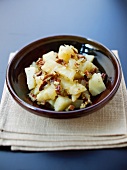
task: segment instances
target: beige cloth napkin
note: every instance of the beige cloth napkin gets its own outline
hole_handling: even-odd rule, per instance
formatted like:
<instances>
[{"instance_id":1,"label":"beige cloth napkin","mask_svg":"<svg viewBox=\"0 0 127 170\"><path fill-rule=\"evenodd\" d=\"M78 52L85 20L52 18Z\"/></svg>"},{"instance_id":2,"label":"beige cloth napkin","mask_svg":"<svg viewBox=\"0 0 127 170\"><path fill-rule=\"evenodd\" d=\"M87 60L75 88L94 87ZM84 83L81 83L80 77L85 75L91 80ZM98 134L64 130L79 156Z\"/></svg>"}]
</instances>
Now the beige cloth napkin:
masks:
<instances>
[{"instance_id":1,"label":"beige cloth napkin","mask_svg":"<svg viewBox=\"0 0 127 170\"><path fill-rule=\"evenodd\" d=\"M79 149L90 149L107 148L120 147L127 146L127 136L126 115L127 101L126 92L126 88L123 76L122 81L118 91L112 100L104 107L98 111L83 117L72 119L54 119L42 117L32 114L19 106L13 99L9 93L5 83L1 101L0 110L0 145L10 145L12 150L22 150L35 151L56 150ZM117 50L113 52L118 56Z\"/></svg>"}]
</instances>

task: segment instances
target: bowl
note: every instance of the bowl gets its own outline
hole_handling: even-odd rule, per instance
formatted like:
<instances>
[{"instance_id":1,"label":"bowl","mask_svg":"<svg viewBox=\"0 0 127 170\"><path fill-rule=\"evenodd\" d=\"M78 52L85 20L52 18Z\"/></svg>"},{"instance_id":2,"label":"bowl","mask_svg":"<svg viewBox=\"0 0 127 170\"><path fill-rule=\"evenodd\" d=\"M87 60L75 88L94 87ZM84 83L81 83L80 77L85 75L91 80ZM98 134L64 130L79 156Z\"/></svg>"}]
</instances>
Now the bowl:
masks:
<instances>
[{"instance_id":1,"label":"bowl","mask_svg":"<svg viewBox=\"0 0 127 170\"><path fill-rule=\"evenodd\" d=\"M10 93L15 101L23 108L27 110L31 113L42 116L54 118L73 118L86 115L94 112L106 105L113 97L117 91L119 87L121 80L121 69L119 61L113 53L113 52L103 45L102 44L90 39L82 37L69 35L63 35L59 36L53 36L45 38L43 38L29 44L20 50L9 63L7 68L6 77L6 82ZM101 71L105 73L106 73L107 77L105 81L106 89L106 90L99 95L93 98L92 101L92 105L85 108L71 111L59 111L59 112L52 110L49 108L43 107L36 104L36 102L32 102L28 96L29 91L26 82L26 76L24 70L27 67L34 61L35 61L44 54L52 50L58 52L59 46L64 44L71 45L72 45L77 48L80 54L87 53L87 54L91 54L95 56L94 63L99 69Z\"/></svg>"}]
</instances>

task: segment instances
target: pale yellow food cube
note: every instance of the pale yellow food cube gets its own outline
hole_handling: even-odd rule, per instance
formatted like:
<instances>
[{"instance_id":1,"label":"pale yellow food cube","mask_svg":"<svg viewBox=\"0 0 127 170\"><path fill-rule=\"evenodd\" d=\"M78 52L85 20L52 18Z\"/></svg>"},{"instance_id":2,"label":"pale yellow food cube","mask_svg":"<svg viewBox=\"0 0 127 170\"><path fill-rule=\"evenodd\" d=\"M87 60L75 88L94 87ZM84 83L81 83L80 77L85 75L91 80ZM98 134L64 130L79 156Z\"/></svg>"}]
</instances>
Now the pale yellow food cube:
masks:
<instances>
[{"instance_id":1,"label":"pale yellow food cube","mask_svg":"<svg viewBox=\"0 0 127 170\"><path fill-rule=\"evenodd\" d=\"M72 69L76 69L77 68L76 65L76 60L72 58L71 57L68 63L68 67Z\"/></svg>"},{"instance_id":2,"label":"pale yellow food cube","mask_svg":"<svg viewBox=\"0 0 127 170\"><path fill-rule=\"evenodd\" d=\"M79 79L83 77L84 75L79 69L80 65L82 65L82 61L80 60L76 61L75 59L71 58L70 59L68 65L68 67L76 71L76 73L74 77L74 79Z\"/></svg>"},{"instance_id":3,"label":"pale yellow food cube","mask_svg":"<svg viewBox=\"0 0 127 170\"><path fill-rule=\"evenodd\" d=\"M35 76L35 80L37 85L41 85L42 83L42 81L44 77L43 75L41 76Z\"/></svg>"},{"instance_id":4,"label":"pale yellow food cube","mask_svg":"<svg viewBox=\"0 0 127 170\"><path fill-rule=\"evenodd\" d=\"M36 86L32 91L33 94L36 95L39 93L39 86Z\"/></svg>"},{"instance_id":5,"label":"pale yellow food cube","mask_svg":"<svg viewBox=\"0 0 127 170\"><path fill-rule=\"evenodd\" d=\"M61 78L61 84L63 88L63 89L68 90L66 89L70 89L71 85L72 87L74 83L73 81L70 81L62 77Z\"/></svg>"},{"instance_id":6,"label":"pale yellow food cube","mask_svg":"<svg viewBox=\"0 0 127 170\"><path fill-rule=\"evenodd\" d=\"M42 83L42 78L43 80L44 76L38 76L36 77L35 75L35 80L36 84L35 88L32 90L34 95L38 95L36 94L40 93L39 89Z\"/></svg>"},{"instance_id":7,"label":"pale yellow food cube","mask_svg":"<svg viewBox=\"0 0 127 170\"><path fill-rule=\"evenodd\" d=\"M56 90L55 92L55 87L52 83L51 85L46 85L48 86L43 89L45 90L40 91L40 92L37 96L37 101L41 102L42 101L51 100L49 99L54 100L57 95Z\"/></svg>"},{"instance_id":8,"label":"pale yellow food cube","mask_svg":"<svg viewBox=\"0 0 127 170\"><path fill-rule=\"evenodd\" d=\"M35 72L36 74L37 69L34 67L27 67L29 68L25 68L25 71L27 79L27 83L29 90L33 89L36 85L36 83L34 77Z\"/></svg>"},{"instance_id":9,"label":"pale yellow food cube","mask_svg":"<svg viewBox=\"0 0 127 170\"><path fill-rule=\"evenodd\" d=\"M43 61L47 62L46 61L50 60L51 62L51 60L55 61L57 56L57 53L53 51L51 51L47 53L42 56L43 60Z\"/></svg>"},{"instance_id":10,"label":"pale yellow food cube","mask_svg":"<svg viewBox=\"0 0 127 170\"><path fill-rule=\"evenodd\" d=\"M54 105L55 112L56 111L62 111L66 109L72 102L71 99L67 98L69 97L58 96L58 97L55 102Z\"/></svg>"},{"instance_id":11,"label":"pale yellow food cube","mask_svg":"<svg viewBox=\"0 0 127 170\"><path fill-rule=\"evenodd\" d=\"M74 95L78 95L83 92L87 90L86 87L76 81L67 81L66 79L62 78L61 79L61 83L62 87L66 90L68 94Z\"/></svg>"},{"instance_id":12,"label":"pale yellow food cube","mask_svg":"<svg viewBox=\"0 0 127 170\"><path fill-rule=\"evenodd\" d=\"M77 48L76 50L73 46L65 45L66 46L61 45L59 49L58 56L58 58L62 59L66 62L68 62L72 55L75 56L76 56L77 51L78 53ZM75 52L76 52L76 53L75 54Z\"/></svg>"},{"instance_id":13,"label":"pale yellow food cube","mask_svg":"<svg viewBox=\"0 0 127 170\"><path fill-rule=\"evenodd\" d=\"M86 57L87 61L93 62L94 58L94 55L91 55L85 54L85 59Z\"/></svg>"},{"instance_id":14,"label":"pale yellow food cube","mask_svg":"<svg viewBox=\"0 0 127 170\"><path fill-rule=\"evenodd\" d=\"M80 92L79 94L75 94L74 96L73 93L71 97L72 101L73 102L74 102L78 99L81 94Z\"/></svg>"},{"instance_id":15,"label":"pale yellow food cube","mask_svg":"<svg viewBox=\"0 0 127 170\"><path fill-rule=\"evenodd\" d=\"M89 72L93 71L94 69L98 69L97 68L94 64L89 61L88 61L84 62L84 63L80 65L79 69L81 70L79 71L85 72L87 70Z\"/></svg>"},{"instance_id":16,"label":"pale yellow food cube","mask_svg":"<svg viewBox=\"0 0 127 170\"><path fill-rule=\"evenodd\" d=\"M105 90L106 88L106 87L103 81L100 73L94 73L92 77L89 81L89 90L93 97L94 96L95 96L99 94Z\"/></svg>"},{"instance_id":17,"label":"pale yellow food cube","mask_svg":"<svg viewBox=\"0 0 127 170\"><path fill-rule=\"evenodd\" d=\"M81 84L77 83L74 83L68 90L67 88L68 93L74 95L76 95L83 92L87 90L86 87Z\"/></svg>"},{"instance_id":18,"label":"pale yellow food cube","mask_svg":"<svg viewBox=\"0 0 127 170\"><path fill-rule=\"evenodd\" d=\"M43 71L47 72L48 73L52 73L53 72L55 68L58 68L62 66L56 62L52 60L53 61L47 60L43 66L41 67Z\"/></svg>"},{"instance_id":19,"label":"pale yellow food cube","mask_svg":"<svg viewBox=\"0 0 127 170\"><path fill-rule=\"evenodd\" d=\"M54 70L64 77L65 79L69 80L73 80L75 76L76 72L74 69L63 67L65 66L60 66L62 67L58 67L54 69Z\"/></svg>"}]
</instances>

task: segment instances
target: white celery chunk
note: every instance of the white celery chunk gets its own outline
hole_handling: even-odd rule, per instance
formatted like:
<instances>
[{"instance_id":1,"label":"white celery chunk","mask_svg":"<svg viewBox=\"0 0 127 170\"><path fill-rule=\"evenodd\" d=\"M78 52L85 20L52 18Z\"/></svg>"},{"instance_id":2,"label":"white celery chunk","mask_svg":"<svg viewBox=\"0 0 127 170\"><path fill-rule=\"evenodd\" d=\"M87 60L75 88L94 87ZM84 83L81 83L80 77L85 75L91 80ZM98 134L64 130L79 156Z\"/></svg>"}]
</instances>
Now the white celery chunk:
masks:
<instances>
[{"instance_id":1,"label":"white celery chunk","mask_svg":"<svg viewBox=\"0 0 127 170\"><path fill-rule=\"evenodd\" d=\"M103 81L100 73L94 73L92 77L89 81L89 90L93 97L94 96L95 96L99 94L105 90L106 88L106 87Z\"/></svg>"},{"instance_id":2,"label":"white celery chunk","mask_svg":"<svg viewBox=\"0 0 127 170\"><path fill-rule=\"evenodd\" d=\"M37 69L34 67L29 67L24 69L26 70L25 71L27 79L27 84L30 91L32 89L35 88L36 84L34 77L35 72L36 74Z\"/></svg>"}]
</instances>

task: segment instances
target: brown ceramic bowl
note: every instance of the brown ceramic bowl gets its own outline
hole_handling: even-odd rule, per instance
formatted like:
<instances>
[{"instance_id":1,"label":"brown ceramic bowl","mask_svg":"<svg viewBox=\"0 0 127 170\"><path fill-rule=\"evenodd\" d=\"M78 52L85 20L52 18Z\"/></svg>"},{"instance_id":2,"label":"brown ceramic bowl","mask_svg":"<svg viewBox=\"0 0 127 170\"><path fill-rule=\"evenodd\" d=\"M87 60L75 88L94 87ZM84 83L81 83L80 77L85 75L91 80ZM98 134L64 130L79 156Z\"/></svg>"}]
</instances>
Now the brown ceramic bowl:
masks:
<instances>
[{"instance_id":1,"label":"brown ceramic bowl","mask_svg":"<svg viewBox=\"0 0 127 170\"><path fill-rule=\"evenodd\" d=\"M90 39L85 38L76 36L51 36L53 37L49 37L38 40L26 46L20 50L10 62L8 65L7 69L6 80L8 88L10 92L10 93L16 102L22 107L32 113L42 116L50 117L55 118L72 118L82 116L96 111L100 109L110 101L117 91L119 87L121 80L121 70L120 65L118 60L112 52L107 48L101 44ZM45 53L46 53L52 50L58 52L59 46L65 44L72 45L76 47L81 54L86 53L95 55L94 63L99 67L100 71L101 71L107 74L107 77L105 81L106 86L106 90L102 93L96 97L92 98L93 103L92 105L83 109L81 109L70 111L63 111L57 112L50 109L49 108L41 107L34 102L33 102L29 99L28 94L29 90L28 90L26 82L26 78L24 70L24 68L28 67L33 61L35 61Z\"/></svg>"}]
</instances>

